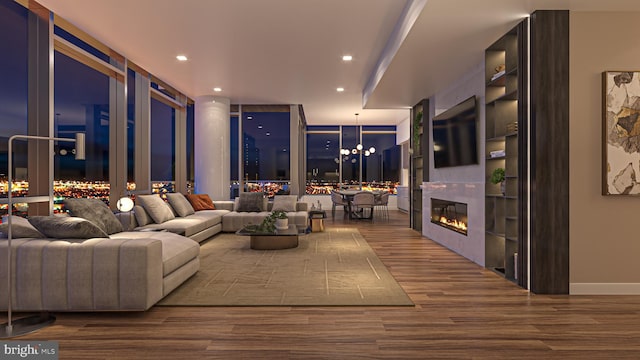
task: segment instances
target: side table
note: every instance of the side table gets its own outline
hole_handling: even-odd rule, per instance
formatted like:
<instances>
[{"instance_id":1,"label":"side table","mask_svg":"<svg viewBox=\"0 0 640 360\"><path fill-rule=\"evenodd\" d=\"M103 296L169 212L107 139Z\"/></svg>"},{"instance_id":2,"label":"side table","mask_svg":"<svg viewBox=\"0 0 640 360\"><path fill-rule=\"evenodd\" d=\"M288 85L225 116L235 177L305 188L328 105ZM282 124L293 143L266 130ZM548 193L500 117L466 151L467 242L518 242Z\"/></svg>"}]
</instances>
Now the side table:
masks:
<instances>
[{"instance_id":1,"label":"side table","mask_svg":"<svg viewBox=\"0 0 640 360\"><path fill-rule=\"evenodd\" d=\"M320 232L324 231L324 220L326 217L326 212L323 210L313 210L309 211L309 216L311 224L311 231L314 232Z\"/></svg>"}]
</instances>

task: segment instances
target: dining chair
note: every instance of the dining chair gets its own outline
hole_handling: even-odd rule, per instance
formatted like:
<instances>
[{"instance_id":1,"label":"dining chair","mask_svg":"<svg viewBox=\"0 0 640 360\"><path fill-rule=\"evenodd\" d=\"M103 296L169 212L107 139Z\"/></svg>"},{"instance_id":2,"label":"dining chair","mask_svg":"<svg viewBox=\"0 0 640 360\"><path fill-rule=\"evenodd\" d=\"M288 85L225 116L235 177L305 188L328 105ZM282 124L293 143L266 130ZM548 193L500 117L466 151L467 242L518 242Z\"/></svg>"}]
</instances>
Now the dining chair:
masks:
<instances>
[{"instance_id":1,"label":"dining chair","mask_svg":"<svg viewBox=\"0 0 640 360\"><path fill-rule=\"evenodd\" d=\"M375 206L375 201L374 194L370 192L361 192L354 195L351 205L352 214L362 213L363 214L357 218L364 219L373 219L373 214ZM364 217L365 209L369 209L369 217Z\"/></svg>"},{"instance_id":2,"label":"dining chair","mask_svg":"<svg viewBox=\"0 0 640 360\"><path fill-rule=\"evenodd\" d=\"M390 193L386 192L375 197L375 204L376 208L378 208L380 213L384 216L384 218L388 220L389 216L388 211L388 205Z\"/></svg>"},{"instance_id":3,"label":"dining chair","mask_svg":"<svg viewBox=\"0 0 640 360\"><path fill-rule=\"evenodd\" d=\"M348 203L343 197L342 195L334 191L331 192L332 208L332 219L336 218L335 217L335 214L336 206L342 206L344 211L346 212L349 204Z\"/></svg>"}]
</instances>

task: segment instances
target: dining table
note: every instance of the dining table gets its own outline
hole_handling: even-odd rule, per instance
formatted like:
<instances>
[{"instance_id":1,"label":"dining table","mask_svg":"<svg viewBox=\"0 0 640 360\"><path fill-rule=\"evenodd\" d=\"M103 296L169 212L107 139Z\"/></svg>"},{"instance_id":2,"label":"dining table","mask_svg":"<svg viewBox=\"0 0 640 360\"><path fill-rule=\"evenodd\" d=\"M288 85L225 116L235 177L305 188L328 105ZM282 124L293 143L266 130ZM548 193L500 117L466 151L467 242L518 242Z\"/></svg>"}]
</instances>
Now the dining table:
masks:
<instances>
[{"instance_id":1,"label":"dining table","mask_svg":"<svg viewBox=\"0 0 640 360\"><path fill-rule=\"evenodd\" d=\"M383 193L383 191L377 190L370 191L370 190L345 189L344 189L342 190L336 190L335 192L342 196L344 201L346 201L349 215L349 219L362 219L362 216L354 211L352 211L351 204L355 195L359 193L365 192L372 193L376 199L378 197Z\"/></svg>"}]
</instances>

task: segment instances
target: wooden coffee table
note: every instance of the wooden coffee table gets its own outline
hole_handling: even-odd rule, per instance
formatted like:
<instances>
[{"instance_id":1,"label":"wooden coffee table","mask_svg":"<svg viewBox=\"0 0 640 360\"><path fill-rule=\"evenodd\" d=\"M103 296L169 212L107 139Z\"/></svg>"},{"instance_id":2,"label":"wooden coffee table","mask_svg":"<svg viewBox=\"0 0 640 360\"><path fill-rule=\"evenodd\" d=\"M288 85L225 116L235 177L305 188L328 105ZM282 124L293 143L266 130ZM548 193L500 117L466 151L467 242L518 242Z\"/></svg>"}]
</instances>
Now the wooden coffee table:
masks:
<instances>
[{"instance_id":1,"label":"wooden coffee table","mask_svg":"<svg viewBox=\"0 0 640 360\"><path fill-rule=\"evenodd\" d=\"M250 236L250 248L257 250L276 250L294 248L298 247L298 230L296 225L289 225L288 229L276 229L275 233L260 233L250 232L243 229L237 231L235 234L245 236Z\"/></svg>"}]
</instances>

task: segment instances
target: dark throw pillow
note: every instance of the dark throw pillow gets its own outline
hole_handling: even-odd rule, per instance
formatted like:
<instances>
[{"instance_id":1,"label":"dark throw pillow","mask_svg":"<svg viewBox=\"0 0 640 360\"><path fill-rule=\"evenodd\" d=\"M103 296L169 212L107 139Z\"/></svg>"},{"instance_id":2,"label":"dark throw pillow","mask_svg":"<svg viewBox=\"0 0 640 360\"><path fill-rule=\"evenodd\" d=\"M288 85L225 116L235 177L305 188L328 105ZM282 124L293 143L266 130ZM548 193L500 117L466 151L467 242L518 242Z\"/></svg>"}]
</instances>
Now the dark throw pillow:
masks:
<instances>
[{"instance_id":1,"label":"dark throw pillow","mask_svg":"<svg viewBox=\"0 0 640 360\"><path fill-rule=\"evenodd\" d=\"M79 217L88 220L97 226L108 235L124 231L122 224L107 205L102 201L98 199L80 198L66 198L64 202L65 209L69 210L70 214L75 217Z\"/></svg>"},{"instance_id":2,"label":"dark throw pillow","mask_svg":"<svg viewBox=\"0 0 640 360\"><path fill-rule=\"evenodd\" d=\"M41 233L25 218L17 216L12 216L11 218L12 222L11 226L12 232L12 238L44 238L45 236ZM8 235L9 226L8 221L8 217L3 217L3 222L0 226L0 232Z\"/></svg>"},{"instance_id":3,"label":"dark throw pillow","mask_svg":"<svg viewBox=\"0 0 640 360\"><path fill-rule=\"evenodd\" d=\"M83 218L77 217L36 216L28 218L29 221L36 229L47 237L52 238L64 239L71 238L81 239L96 238L107 238L108 236L105 232L92 222Z\"/></svg>"},{"instance_id":4,"label":"dark throw pillow","mask_svg":"<svg viewBox=\"0 0 640 360\"><path fill-rule=\"evenodd\" d=\"M238 212L260 212L264 210L263 208L264 198L264 194L260 192L242 192L239 197Z\"/></svg>"}]
</instances>

